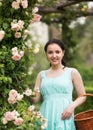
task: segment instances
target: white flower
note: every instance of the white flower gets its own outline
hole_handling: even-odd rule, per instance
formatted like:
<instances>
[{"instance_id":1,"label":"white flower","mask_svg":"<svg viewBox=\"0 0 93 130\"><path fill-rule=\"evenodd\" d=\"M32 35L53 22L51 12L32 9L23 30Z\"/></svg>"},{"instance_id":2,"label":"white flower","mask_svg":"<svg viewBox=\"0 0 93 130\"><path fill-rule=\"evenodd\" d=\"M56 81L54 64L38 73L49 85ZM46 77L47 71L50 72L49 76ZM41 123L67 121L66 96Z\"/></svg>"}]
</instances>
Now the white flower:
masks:
<instances>
[{"instance_id":1,"label":"white flower","mask_svg":"<svg viewBox=\"0 0 93 130\"><path fill-rule=\"evenodd\" d=\"M47 123L43 123L45 124L41 125L41 128L44 129L47 127Z\"/></svg>"},{"instance_id":2,"label":"white flower","mask_svg":"<svg viewBox=\"0 0 93 130\"><path fill-rule=\"evenodd\" d=\"M9 97L14 97L15 99L18 93L15 89L11 89L13 90L10 90L9 95Z\"/></svg>"},{"instance_id":3,"label":"white flower","mask_svg":"<svg viewBox=\"0 0 93 130\"><path fill-rule=\"evenodd\" d=\"M39 48L37 46L35 49L34 47L33 53L35 54L39 52Z\"/></svg>"},{"instance_id":4,"label":"white flower","mask_svg":"<svg viewBox=\"0 0 93 130\"><path fill-rule=\"evenodd\" d=\"M39 8L38 10L38 7L35 7L32 11L33 14L37 12L38 12Z\"/></svg>"},{"instance_id":5,"label":"white flower","mask_svg":"<svg viewBox=\"0 0 93 130\"><path fill-rule=\"evenodd\" d=\"M20 20L19 19L18 24L20 28L20 30L23 29L24 25L24 21Z\"/></svg>"},{"instance_id":6,"label":"white flower","mask_svg":"<svg viewBox=\"0 0 93 130\"><path fill-rule=\"evenodd\" d=\"M15 104L17 102L16 97L12 97L12 96L8 98L9 105L10 104Z\"/></svg>"},{"instance_id":7,"label":"white flower","mask_svg":"<svg viewBox=\"0 0 93 130\"><path fill-rule=\"evenodd\" d=\"M17 19L13 19L12 23L11 21L11 26L13 26L13 24L17 23Z\"/></svg>"},{"instance_id":8,"label":"white flower","mask_svg":"<svg viewBox=\"0 0 93 130\"><path fill-rule=\"evenodd\" d=\"M3 30L0 30L0 41L2 41L3 37L4 39L5 33Z\"/></svg>"},{"instance_id":9,"label":"white flower","mask_svg":"<svg viewBox=\"0 0 93 130\"><path fill-rule=\"evenodd\" d=\"M15 0L20 4L21 2L21 0Z\"/></svg>"},{"instance_id":10,"label":"white flower","mask_svg":"<svg viewBox=\"0 0 93 130\"><path fill-rule=\"evenodd\" d=\"M19 53L22 58L24 55L24 51L20 51Z\"/></svg>"},{"instance_id":11,"label":"white flower","mask_svg":"<svg viewBox=\"0 0 93 130\"><path fill-rule=\"evenodd\" d=\"M20 2L14 1L12 3L12 8L14 8L16 10L20 8L19 3Z\"/></svg>"},{"instance_id":12,"label":"white flower","mask_svg":"<svg viewBox=\"0 0 93 130\"><path fill-rule=\"evenodd\" d=\"M49 121L47 119L42 116L41 121L45 122Z\"/></svg>"},{"instance_id":13,"label":"white flower","mask_svg":"<svg viewBox=\"0 0 93 130\"><path fill-rule=\"evenodd\" d=\"M27 30L24 30L24 34L26 35L30 34L29 30L25 29Z\"/></svg>"},{"instance_id":14,"label":"white flower","mask_svg":"<svg viewBox=\"0 0 93 130\"><path fill-rule=\"evenodd\" d=\"M23 94L18 93L16 99L19 101L23 99Z\"/></svg>"},{"instance_id":15,"label":"white flower","mask_svg":"<svg viewBox=\"0 0 93 130\"><path fill-rule=\"evenodd\" d=\"M8 122L5 117L2 119L2 121L4 125L8 123Z\"/></svg>"},{"instance_id":16,"label":"white flower","mask_svg":"<svg viewBox=\"0 0 93 130\"><path fill-rule=\"evenodd\" d=\"M32 94L32 90L28 88L24 93L26 96L30 96Z\"/></svg>"},{"instance_id":17,"label":"white flower","mask_svg":"<svg viewBox=\"0 0 93 130\"><path fill-rule=\"evenodd\" d=\"M21 0L21 5L23 8L24 9L28 7L28 1L26 0Z\"/></svg>"},{"instance_id":18,"label":"white flower","mask_svg":"<svg viewBox=\"0 0 93 130\"><path fill-rule=\"evenodd\" d=\"M0 6L2 6L2 2L0 2Z\"/></svg>"},{"instance_id":19,"label":"white flower","mask_svg":"<svg viewBox=\"0 0 93 130\"><path fill-rule=\"evenodd\" d=\"M28 48L32 48L32 45L31 40L27 40L29 41L25 42L25 44Z\"/></svg>"},{"instance_id":20,"label":"white flower","mask_svg":"<svg viewBox=\"0 0 93 130\"><path fill-rule=\"evenodd\" d=\"M18 52L17 47L13 47L15 48L12 48L12 52L16 52L17 53Z\"/></svg>"},{"instance_id":21,"label":"white flower","mask_svg":"<svg viewBox=\"0 0 93 130\"><path fill-rule=\"evenodd\" d=\"M19 111L13 110L12 112L14 115L14 119L15 119L19 116L21 115L17 112Z\"/></svg>"},{"instance_id":22,"label":"white flower","mask_svg":"<svg viewBox=\"0 0 93 130\"><path fill-rule=\"evenodd\" d=\"M15 47L11 49L12 51L12 55L18 54L18 52L17 47Z\"/></svg>"},{"instance_id":23,"label":"white flower","mask_svg":"<svg viewBox=\"0 0 93 130\"><path fill-rule=\"evenodd\" d=\"M38 117L42 117L42 113L41 115L40 111L38 111L37 114Z\"/></svg>"},{"instance_id":24,"label":"white flower","mask_svg":"<svg viewBox=\"0 0 93 130\"><path fill-rule=\"evenodd\" d=\"M32 104L28 109L30 112L34 110L35 108L34 104L33 106Z\"/></svg>"}]
</instances>

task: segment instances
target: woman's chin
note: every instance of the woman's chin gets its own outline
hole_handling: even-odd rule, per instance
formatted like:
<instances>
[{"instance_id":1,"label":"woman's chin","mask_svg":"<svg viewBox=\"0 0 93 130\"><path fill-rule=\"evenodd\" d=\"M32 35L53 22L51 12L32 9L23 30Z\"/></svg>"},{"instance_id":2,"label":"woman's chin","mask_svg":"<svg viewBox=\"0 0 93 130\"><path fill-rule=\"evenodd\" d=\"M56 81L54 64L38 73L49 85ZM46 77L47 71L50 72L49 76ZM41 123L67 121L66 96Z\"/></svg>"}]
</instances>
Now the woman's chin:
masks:
<instances>
[{"instance_id":1,"label":"woman's chin","mask_svg":"<svg viewBox=\"0 0 93 130\"><path fill-rule=\"evenodd\" d=\"M51 65L55 66L59 64L57 62L53 62L52 61Z\"/></svg>"}]
</instances>

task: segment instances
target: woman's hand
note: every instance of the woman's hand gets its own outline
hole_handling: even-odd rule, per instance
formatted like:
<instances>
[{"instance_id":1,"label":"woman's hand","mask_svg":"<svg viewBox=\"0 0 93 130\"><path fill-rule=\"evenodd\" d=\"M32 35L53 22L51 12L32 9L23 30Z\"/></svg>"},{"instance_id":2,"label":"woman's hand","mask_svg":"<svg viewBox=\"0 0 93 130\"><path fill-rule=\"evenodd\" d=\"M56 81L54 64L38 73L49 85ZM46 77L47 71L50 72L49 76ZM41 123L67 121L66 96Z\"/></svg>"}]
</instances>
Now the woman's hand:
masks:
<instances>
[{"instance_id":1,"label":"woman's hand","mask_svg":"<svg viewBox=\"0 0 93 130\"><path fill-rule=\"evenodd\" d=\"M66 108L62 114L61 120L62 118L62 120L69 119L71 117L74 112L74 108L75 109L73 105L72 104L70 105Z\"/></svg>"}]
</instances>

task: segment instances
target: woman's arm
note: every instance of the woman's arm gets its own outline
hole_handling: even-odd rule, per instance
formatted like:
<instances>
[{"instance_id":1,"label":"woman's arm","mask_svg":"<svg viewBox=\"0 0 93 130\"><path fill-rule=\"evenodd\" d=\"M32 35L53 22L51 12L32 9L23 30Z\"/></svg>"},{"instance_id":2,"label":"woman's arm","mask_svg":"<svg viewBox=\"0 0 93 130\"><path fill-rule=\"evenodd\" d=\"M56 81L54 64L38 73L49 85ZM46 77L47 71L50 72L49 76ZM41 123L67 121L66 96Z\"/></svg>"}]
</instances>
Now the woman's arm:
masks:
<instances>
[{"instance_id":1,"label":"woman's arm","mask_svg":"<svg viewBox=\"0 0 93 130\"><path fill-rule=\"evenodd\" d=\"M75 89L77 93L78 97L73 103L73 104L75 108L79 106L84 102L85 102L86 98L86 97L82 95L86 94L84 87L83 81L81 76L79 72L75 69L73 69L72 74L72 79Z\"/></svg>"},{"instance_id":2,"label":"woman's arm","mask_svg":"<svg viewBox=\"0 0 93 130\"><path fill-rule=\"evenodd\" d=\"M72 73L71 77L72 75L72 81L78 96L78 98L69 105L62 114L62 119L70 118L70 117L74 111L76 107L80 106L84 101L85 103L86 97L84 96L80 96L83 95L86 93L84 87L84 86L81 75L80 74L78 71L79 70L73 69Z\"/></svg>"},{"instance_id":3,"label":"woman's arm","mask_svg":"<svg viewBox=\"0 0 93 130\"><path fill-rule=\"evenodd\" d=\"M40 101L41 95L40 91L41 81L41 77L40 72L37 76L35 85L34 89L35 93L35 97L31 98L32 102L36 103Z\"/></svg>"}]
</instances>

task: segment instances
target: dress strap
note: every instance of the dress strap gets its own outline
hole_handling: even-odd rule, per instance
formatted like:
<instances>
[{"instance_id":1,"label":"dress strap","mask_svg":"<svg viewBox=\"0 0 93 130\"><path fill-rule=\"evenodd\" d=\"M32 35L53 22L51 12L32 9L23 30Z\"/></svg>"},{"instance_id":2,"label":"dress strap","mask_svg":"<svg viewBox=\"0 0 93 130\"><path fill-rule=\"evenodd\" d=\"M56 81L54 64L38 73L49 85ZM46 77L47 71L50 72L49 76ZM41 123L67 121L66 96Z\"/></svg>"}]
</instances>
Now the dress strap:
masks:
<instances>
[{"instance_id":1,"label":"dress strap","mask_svg":"<svg viewBox=\"0 0 93 130\"><path fill-rule=\"evenodd\" d=\"M72 79L71 76L71 75L73 68L68 68L66 75L71 79Z\"/></svg>"},{"instance_id":2,"label":"dress strap","mask_svg":"<svg viewBox=\"0 0 93 130\"><path fill-rule=\"evenodd\" d=\"M45 72L47 71L41 71L40 74L41 74L41 78L45 78L46 77Z\"/></svg>"}]
</instances>

